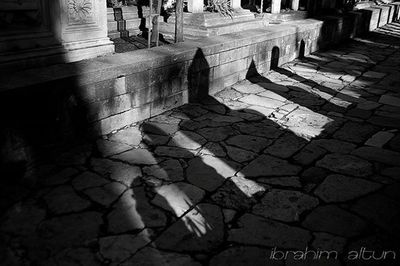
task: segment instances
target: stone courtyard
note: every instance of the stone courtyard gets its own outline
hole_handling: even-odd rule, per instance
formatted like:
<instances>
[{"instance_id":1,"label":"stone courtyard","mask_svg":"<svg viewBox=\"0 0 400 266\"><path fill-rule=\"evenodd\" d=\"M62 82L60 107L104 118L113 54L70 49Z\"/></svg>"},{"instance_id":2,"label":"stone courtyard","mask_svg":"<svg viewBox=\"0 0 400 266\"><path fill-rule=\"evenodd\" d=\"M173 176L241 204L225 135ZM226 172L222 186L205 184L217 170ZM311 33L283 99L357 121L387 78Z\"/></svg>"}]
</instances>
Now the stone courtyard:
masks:
<instances>
[{"instance_id":1,"label":"stone courtyard","mask_svg":"<svg viewBox=\"0 0 400 266\"><path fill-rule=\"evenodd\" d=\"M0 221L0 260L2 265L265 265L399 265L392 257L382 258L385 251L395 251L399 256L400 222L400 53L399 49L400 23L393 23L372 33L368 37L355 39L341 46L290 62L263 75L254 75L197 104L188 104L152 118L61 154L53 153L38 161L31 173L29 185L11 184L1 187L1 209L6 210ZM302 251L311 250L336 251L338 259L322 257L316 261L311 255L305 259L283 258L272 251ZM371 253L352 260L347 256L351 250L359 252L363 248L374 252L375 259L366 259Z\"/></svg>"}]
</instances>

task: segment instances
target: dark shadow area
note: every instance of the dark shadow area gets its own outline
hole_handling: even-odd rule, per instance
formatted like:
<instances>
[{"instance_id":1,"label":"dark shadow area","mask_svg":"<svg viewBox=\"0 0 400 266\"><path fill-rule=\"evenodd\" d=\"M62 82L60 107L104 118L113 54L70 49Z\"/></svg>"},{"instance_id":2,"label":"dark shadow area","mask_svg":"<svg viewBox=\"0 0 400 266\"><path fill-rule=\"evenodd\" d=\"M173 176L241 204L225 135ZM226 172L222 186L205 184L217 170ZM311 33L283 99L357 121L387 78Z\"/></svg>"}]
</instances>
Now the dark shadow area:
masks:
<instances>
[{"instance_id":1,"label":"dark shadow area","mask_svg":"<svg viewBox=\"0 0 400 266\"><path fill-rule=\"evenodd\" d=\"M299 50L299 59L304 59L305 55L306 44L305 44L304 40L301 40Z\"/></svg>"},{"instance_id":2,"label":"dark shadow area","mask_svg":"<svg viewBox=\"0 0 400 266\"><path fill-rule=\"evenodd\" d=\"M209 78L210 74L210 68L206 59L201 49L198 49L193 59L193 61L188 70L188 79L189 101L191 103L195 103L209 95L209 86L210 82Z\"/></svg>"},{"instance_id":3,"label":"dark shadow area","mask_svg":"<svg viewBox=\"0 0 400 266\"><path fill-rule=\"evenodd\" d=\"M272 48L271 55L271 64L270 69L273 70L277 69L279 67L280 51L279 47L276 47L276 46Z\"/></svg>"}]
</instances>

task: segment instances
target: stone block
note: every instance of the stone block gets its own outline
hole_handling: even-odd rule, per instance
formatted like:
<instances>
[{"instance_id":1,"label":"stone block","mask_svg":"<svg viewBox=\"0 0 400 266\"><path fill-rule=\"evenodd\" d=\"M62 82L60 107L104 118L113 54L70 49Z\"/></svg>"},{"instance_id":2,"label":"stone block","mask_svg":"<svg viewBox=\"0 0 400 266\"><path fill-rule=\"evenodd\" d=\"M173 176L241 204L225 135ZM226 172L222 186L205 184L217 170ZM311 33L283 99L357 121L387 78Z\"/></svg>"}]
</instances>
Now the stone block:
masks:
<instances>
[{"instance_id":1,"label":"stone block","mask_svg":"<svg viewBox=\"0 0 400 266\"><path fill-rule=\"evenodd\" d=\"M377 6L372 6L372 8L378 9L380 13L380 15L378 21L378 27L381 27L387 24L389 20L390 7L381 5Z\"/></svg>"},{"instance_id":2,"label":"stone block","mask_svg":"<svg viewBox=\"0 0 400 266\"><path fill-rule=\"evenodd\" d=\"M368 30L371 31L375 30L378 27L380 18L381 9L373 8L367 8L362 11L369 11L370 13L370 15L366 22L368 26Z\"/></svg>"},{"instance_id":3,"label":"stone block","mask_svg":"<svg viewBox=\"0 0 400 266\"><path fill-rule=\"evenodd\" d=\"M112 133L112 132L137 122L150 118L150 105L149 104L138 107L140 108L135 108L125 112L115 115L109 117L96 122L93 125L93 133L96 135L104 135Z\"/></svg>"},{"instance_id":4,"label":"stone block","mask_svg":"<svg viewBox=\"0 0 400 266\"><path fill-rule=\"evenodd\" d=\"M126 76L126 90L129 92L134 92L137 90L141 90L149 86L150 80L150 71L145 70L140 72L130 74Z\"/></svg>"},{"instance_id":5,"label":"stone block","mask_svg":"<svg viewBox=\"0 0 400 266\"><path fill-rule=\"evenodd\" d=\"M150 115L151 117L155 116L164 112L180 106L183 105L184 101L184 97L185 93L181 92L180 93L156 100L151 103L151 108Z\"/></svg>"},{"instance_id":6,"label":"stone block","mask_svg":"<svg viewBox=\"0 0 400 266\"><path fill-rule=\"evenodd\" d=\"M77 95L87 102L90 103L90 102L101 101L120 95L127 93L126 84L126 80L123 76L115 79L111 79L87 85L77 87Z\"/></svg>"},{"instance_id":7,"label":"stone block","mask_svg":"<svg viewBox=\"0 0 400 266\"><path fill-rule=\"evenodd\" d=\"M127 111L132 107L131 100L132 94L125 94L119 96L113 97L103 101L94 102L88 105L87 112L88 112L87 116L89 121L95 121L100 120L105 118L122 112Z\"/></svg>"},{"instance_id":8,"label":"stone block","mask_svg":"<svg viewBox=\"0 0 400 266\"><path fill-rule=\"evenodd\" d=\"M247 46L241 47L237 49L227 51L220 53L220 59L219 64L225 64L229 62L235 61L249 56L255 54L256 45L249 45Z\"/></svg>"},{"instance_id":9,"label":"stone block","mask_svg":"<svg viewBox=\"0 0 400 266\"><path fill-rule=\"evenodd\" d=\"M225 64L217 66L214 69L214 78L216 79L227 76L247 68L247 58L245 58Z\"/></svg>"},{"instance_id":10,"label":"stone block","mask_svg":"<svg viewBox=\"0 0 400 266\"><path fill-rule=\"evenodd\" d=\"M158 68L150 69L150 84L162 83L169 80L187 75L187 69L185 64L181 62L179 63L173 64Z\"/></svg>"},{"instance_id":11,"label":"stone block","mask_svg":"<svg viewBox=\"0 0 400 266\"><path fill-rule=\"evenodd\" d=\"M142 105L147 104L153 101L153 100L150 87L145 87L141 89L138 89L130 93L131 97L131 103L132 107L138 107Z\"/></svg>"},{"instance_id":12,"label":"stone block","mask_svg":"<svg viewBox=\"0 0 400 266\"><path fill-rule=\"evenodd\" d=\"M388 6L390 8L389 11L388 19L388 23L390 23L394 21L394 18L396 7L397 6L389 4L384 6Z\"/></svg>"}]
</instances>

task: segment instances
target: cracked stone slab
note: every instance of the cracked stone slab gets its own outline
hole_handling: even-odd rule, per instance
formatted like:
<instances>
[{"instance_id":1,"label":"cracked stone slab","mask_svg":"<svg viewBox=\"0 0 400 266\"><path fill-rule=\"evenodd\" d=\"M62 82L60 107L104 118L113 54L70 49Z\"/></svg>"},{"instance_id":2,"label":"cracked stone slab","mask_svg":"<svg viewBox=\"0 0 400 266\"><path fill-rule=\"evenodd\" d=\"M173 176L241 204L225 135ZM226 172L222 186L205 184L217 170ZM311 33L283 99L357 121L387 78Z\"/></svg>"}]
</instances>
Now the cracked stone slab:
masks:
<instances>
[{"instance_id":1,"label":"cracked stone slab","mask_svg":"<svg viewBox=\"0 0 400 266\"><path fill-rule=\"evenodd\" d=\"M112 236L102 237L99 240L99 253L105 258L111 261L111 265L118 265L130 257L134 254L141 248L145 246L150 243L150 239L148 235L146 230L145 230L136 235L126 234Z\"/></svg>"},{"instance_id":2,"label":"cracked stone slab","mask_svg":"<svg viewBox=\"0 0 400 266\"><path fill-rule=\"evenodd\" d=\"M227 111L225 106L221 104L217 103L219 104L208 104L207 106L207 104L202 107L210 111L218 114L222 114L222 115L226 114L226 110Z\"/></svg>"},{"instance_id":3,"label":"cracked stone slab","mask_svg":"<svg viewBox=\"0 0 400 266\"><path fill-rule=\"evenodd\" d=\"M226 249L214 256L210 261L209 265L212 266L230 265L241 266L263 266L267 265L276 266L283 266L285 262L279 261L269 260L271 251L267 248L240 246L234 246Z\"/></svg>"},{"instance_id":4,"label":"cracked stone slab","mask_svg":"<svg viewBox=\"0 0 400 266\"><path fill-rule=\"evenodd\" d=\"M372 137L365 142L365 145L370 146L381 148L387 143L395 136L393 133L386 131L380 131L372 136Z\"/></svg>"},{"instance_id":5,"label":"cracked stone slab","mask_svg":"<svg viewBox=\"0 0 400 266\"><path fill-rule=\"evenodd\" d=\"M107 157L124 152L131 149L133 148L129 145L123 143L107 140L101 139L96 141L96 145L97 149L103 157Z\"/></svg>"},{"instance_id":6,"label":"cracked stone slab","mask_svg":"<svg viewBox=\"0 0 400 266\"><path fill-rule=\"evenodd\" d=\"M400 166L400 153L385 149L383 149L375 147L360 147L352 152L352 154L367 160L372 161L380 162L381 163L396 166Z\"/></svg>"},{"instance_id":7,"label":"cracked stone slab","mask_svg":"<svg viewBox=\"0 0 400 266\"><path fill-rule=\"evenodd\" d=\"M142 139L142 132L136 127L129 127L131 128L124 129L119 131L111 136L109 139L110 140L114 142L117 142L132 146L138 146L140 143Z\"/></svg>"},{"instance_id":8,"label":"cracked stone slab","mask_svg":"<svg viewBox=\"0 0 400 266\"><path fill-rule=\"evenodd\" d=\"M240 83L232 86L233 89L243 94L256 94L265 91L265 88L264 88L257 84L240 84Z\"/></svg>"},{"instance_id":9,"label":"cracked stone slab","mask_svg":"<svg viewBox=\"0 0 400 266\"><path fill-rule=\"evenodd\" d=\"M354 150L356 147L356 145L351 143L334 139L319 139L317 140L313 140L312 143L332 153L340 153L347 154Z\"/></svg>"},{"instance_id":10,"label":"cracked stone slab","mask_svg":"<svg viewBox=\"0 0 400 266\"><path fill-rule=\"evenodd\" d=\"M342 253L344 250L346 243L346 239L342 237L337 236L322 232L315 232L314 234L313 232L314 238L314 239L312 243L313 248L321 250L333 250L339 252L337 253Z\"/></svg>"},{"instance_id":11,"label":"cracked stone slab","mask_svg":"<svg viewBox=\"0 0 400 266\"><path fill-rule=\"evenodd\" d=\"M205 191L197 187L187 183L179 182L180 183L175 183L158 187L155 188L156 195L151 201L151 203L163 209L168 210L174 213L178 218L203 199L205 195Z\"/></svg>"},{"instance_id":12,"label":"cracked stone slab","mask_svg":"<svg viewBox=\"0 0 400 266\"><path fill-rule=\"evenodd\" d=\"M6 213L2 215L2 219L0 225L0 231L9 233L20 236L26 237L31 235L35 232L36 228L40 222L44 220L46 216L46 210L40 207L33 202L20 202L11 207Z\"/></svg>"},{"instance_id":13,"label":"cracked stone slab","mask_svg":"<svg viewBox=\"0 0 400 266\"><path fill-rule=\"evenodd\" d=\"M169 143L167 144L170 146L180 147L184 149L195 150L199 148L207 142L205 138L204 138L198 134L190 131L177 131L172 137Z\"/></svg>"},{"instance_id":14,"label":"cracked stone slab","mask_svg":"<svg viewBox=\"0 0 400 266\"><path fill-rule=\"evenodd\" d=\"M140 262L140 266L166 266L170 265L179 266L201 266L201 264L193 259L189 255L178 253L168 252L162 251L152 247L146 247L142 249L133 256L124 262L119 265L124 266L128 266L137 265L138 262Z\"/></svg>"},{"instance_id":15,"label":"cracked stone slab","mask_svg":"<svg viewBox=\"0 0 400 266\"><path fill-rule=\"evenodd\" d=\"M213 113L209 113L195 119L197 121L206 121L208 120L213 121L216 123L222 123L221 126L225 124L223 123L227 123L230 124L239 122L243 121L243 119L239 117L226 115L221 115Z\"/></svg>"},{"instance_id":16,"label":"cracked stone slab","mask_svg":"<svg viewBox=\"0 0 400 266\"><path fill-rule=\"evenodd\" d=\"M237 127L239 131L243 134L262 137L272 139L274 139L278 137L283 134L284 131L282 129L278 128L273 124L267 120L262 122L256 123L239 123L235 124L235 127Z\"/></svg>"},{"instance_id":17,"label":"cracked stone slab","mask_svg":"<svg viewBox=\"0 0 400 266\"><path fill-rule=\"evenodd\" d=\"M86 265L101 266L101 263L93 252L88 248L66 248L47 260L41 263L41 265L45 266L60 265L72 265L78 262L82 265Z\"/></svg>"},{"instance_id":18,"label":"cracked stone slab","mask_svg":"<svg viewBox=\"0 0 400 266\"><path fill-rule=\"evenodd\" d=\"M305 211L310 210L316 207L319 202L317 198L308 195L301 192L288 190L272 189L271 191L267 192L258 204L253 207L252 213L258 215L280 221L286 222L290 222L299 221L299 216Z\"/></svg>"},{"instance_id":19,"label":"cracked stone slab","mask_svg":"<svg viewBox=\"0 0 400 266\"><path fill-rule=\"evenodd\" d=\"M47 186L61 185L67 182L74 176L78 174L79 172L77 169L69 167L63 169L57 173L48 175L43 178L39 178L39 182L44 185Z\"/></svg>"},{"instance_id":20,"label":"cracked stone slab","mask_svg":"<svg viewBox=\"0 0 400 266\"><path fill-rule=\"evenodd\" d=\"M121 196L121 195L127 188L126 186L120 183L116 182L112 182L103 186L91 188L89 188L83 191L91 200L106 207L108 207Z\"/></svg>"},{"instance_id":21,"label":"cracked stone slab","mask_svg":"<svg viewBox=\"0 0 400 266\"><path fill-rule=\"evenodd\" d=\"M224 140L228 137L234 134L234 132L232 128L227 126L226 127L222 127L212 128L208 127L199 129L197 132L209 141L219 142L220 141Z\"/></svg>"},{"instance_id":22,"label":"cracked stone slab","mask_svg":"<svg viewBox=\"0 0 400 266\"><path fill-rule=\"evenodd\" d=\"M175 182L177 181L181 181L185 178L184 177L183 169L179 160L173 159L170 159L163 161L157 165L146 167L143 168L143 172L149 176L153 176L157 178L162 180Z\"/></svg>"},{"instance_id":23,"label":"cracked stone slab","mask_svg":"<svg viewBox=\"0 0 400 266\"><path fill-rule=\"evenodd\" d=\"M105 177L115 181L120 182L129 187L129 186L133 185L140 184L140 178L142 174L141 168L137 166L132 166L124 163L112 161L107 159L91 159L91 165L93 168L93 170ZM88 182L92 182L93 181L92 177ZM98 179L96 182L100 182Z\"/></svg>"},{"instance_id":24,"label":"cracked stone slab","mask_svg":"<svg viewBox=\"0 0 400 266\"><path fill-rule=\"evenodd\" d=\"M259 82L258 85L266 89L278 92L287 92L290 90L285 86L284 86L274 83L267 83Z\"/></svg>"},{"instance_id":25,"label":"cracked stone slab","mask_svg":"<svg viewBox=\"0 0 400 266\"><path fill-rule=\"evenodd\" d=\"M225 145L228 157L235 161L241 163L246 162L252 160L258 156L256 153L238 148L233 146Z\"/></svg>"},{"instance_id":26,"label":"cracked stone slab","mask_svg":"<svg viewBox=\"0 0 400 266\"><path fill-rule=\"evenodd\" d=\"M149 204L149 200L146 196L143 188L134 188L134 190L126 190L117 202L113 205L113 209L107 214L108 230L113 233L123 233L144 228L145 226L150 227L160 227L165 226L167 219L164 213L160 210Z\"/></svg>"},{"instance_id":27,"label":"cracked stone slab","mask_svg":"<svg viewBox=\"0 0 400 266\"><path fill-rule=\"evenodd\" d=\"M197 157L189 161L186 171L187 180L191 183L199 187L208 191L212 191L221 185L225 180L227 178L234 176L238 170L239 166L238 164L233 162L226 159L206 155L201 157Z\"/></svg>"},{"instance_id":28,"label":"cracked stone slab","mask_svg":"<svg viewBox=\"0 0 400 266\"><path fill-rule=\"evenodd\" d=\"M328 126L333 125L334 120L328 117L323 115L304 108L299 108L289 114L286 118L287 119L283 124L286 128L298 136L304 138L308 140L312 139L320 135L325 131Z\"/></svg>"},{"instance_id":29,"label":"cracked stone slab","mask_svg":"<svg viewBox=\"0 0 400 266\"><path fill-rule=\"evenodd\" d=\"M397 202L385 196L378 194L375 194L359 199L356 203L352 205L351 210L356 213L363 217L364 217L380 227L385 231L389 233L398 237L400 236L400 225L398 222L400 218L400 213Z\"/></svg>"},{"instance_id":30,"label":"cracked stone slab","mask_svg":"<svg viewBox=\"0 0 400 266\"><path fill-rule=\"evenodd\" d=\"M283 102L278 100L271 99L255 95L249 95L240 99L240 101L250 105L255 105L260 106L265 108L269 108L273 109L278 108L283 105Z\"/></svg>"},{"instance_id":31,"label":"cracked stone slab","mask_svg":"<svg viewBox=\"0 0 400 266\"><path fill-rule=\"evenodd\" d=\"M241 177L234 176L229 180L213 194L211 196L211 200L215 203L223 207L238 210L244 210L249 209L257 202L256 199L263 194L266 190L265 186L263 186L254 181Z\"/></svg>"},{"instance_id":32,"label":"cracked stone slab","mask_svg":"<svg viewBox=\"0 0 400 266\"><path fill-rule=\"evenodd\" d=\"M157 160L154 157L151 152L150 152L146 149L142 149L139 148L131 150L114 156L111 158L118 160L131 164L135 165L150 165L157 164Z\"/></svg>"},{"instance_id":33,"label":"cracked stone slab","mask_svg":"<svg viewBox=\"0 0 400 266\"><path fill-rule=\"evenodd\" d=\"M359 144L365 141L366 140L377 131L377 128L371 125L367 124L362 124L354 122L348 122L340 129L334 134L334 138L339 139L345 141L353 142Z\"/></svg>"},{"instance_id":34,"label":"cracked stone slab","mask_svg":"<svg viewBox=\"0 0 400 266\"><path fill-rule=\"evenodd\" d=\"M242 95L240 92L233 90L230 88L225 88L225 89L217 93L215 96L219 98L235 100L236 100L243 96Z\"/></svg>"},{"instance_id":35,"label":"cracked stone slab","mask_svg":"<svg viewBox=\"0 0 400 266\"><path fill-rule=\"evenodd\" d=\"M278 157L285 159L291 157L292 155L298 151L307 144L307 141L299 137L292 134L285 134L285 135L276 140L272 145L267 148L264 152L272 155Z\"/></svg>"},{"instance_id":36,"label":"cracked stone slab","mask_svg":"<svg viewBox=\"0 0 400 266\"><path fill-rule=\"evenodd\" d=\"M177 124L169 123L169 124L153 122L148 122L144 124L143 124L141 129L142 129L144 135L149 134L161 135L165 136L172 135L177 131L179 130L179 125Z\"/></svg>"},{"instance_id":37,"label":"cracked stone slab","mask_svg":"<svg viewBox=\"0 0 400 266\"><path fill-rule=\"evenodd\" d=\"M306 146L299 152L293 157L294 161L299 164L304 165L309 165L311 164L320 158L327 153L326 150L316 145L312 142Z\"/></svg>"},{"instance_id":38,"label":"cracked stone slab","mask_svg":"<svg viewBox=\"0 0 400 266\"><path fill-rule=\"evenodd\" d=\"M224 233L223 227L224 229L222 210L217 206L209 204L200 204L186 214L179 220L166 229L154 242L156 246L162 249L179 252L209 252L219 247L223 243Z\"/></svg>"},{"instance_id":39,"label":"cracked stone slab","mask_svg":"<svg viewBox=\"0 0 400 266\"><path fill-rule=\"evenodd\" d=\"M265 91L260 93L257 95L264 97L279 101L284 102L288 100L286 98L281 96L281 95L271 91Z\"/></svg>"},{"instance_id":40,"label":"cracked stone slab","mask_svg":"<svg viewBox=\"0 0 400 266\"><path fill-rule=\"evenodd\" d=\"M358 102L357 108L359 109L366 110L368 111L373 110L379 107L380 105L379 103L372 101L368 101L367 99L367 101L359 103Z\"/></svg>"},{"instance_id":41,"label":"cracked stone slab","mask_svg":"<svg viewBox=\"0 0 400 266\"><path fill-rule=\"evenodd\" d=\"M71 186L61 186L54 189L47 194L44 198L45 201L50 210L55 213L58 214L73 212L77 212L85 209L89 207L91 203L77 195Z\"/></svg>"},{"instance_id":42,"label":"cracked stone slab","mask_svg":"<svg viewBox=\"0 0 400 266\"><path fill-rule=\"evenodd\" d=\"M41 248L46 248L54 253L68 247L76 245L77 243L84 244L96 238L100 230L100 226L103 222L101 213L91 211L82 213L66 215L49 219L42 222L38 228L38 234L40 238L40 242L36 242L36 246L38 243L42 243L46 246L41 246Z\"/></svg>"},{"instance_id":43,"label":"cracked stone slab","mask_svg":"<svg viewBox=\"0 0 400 266\"><path fill-rule=\"evenodd\" d=\"M153 134L146 134L143 138L143 140L147 145L152 146L164 145L167 144L170 138L170 136L157 135Z\"/></svg>"},{"instance_id":44,"label":"cracked stone slab","mask_svg":"<svg viewBox=\"0 0 400 266\"><path fill-rule=\"evenodd\" d=\"M383 104L387 104L388 105L400 107L400 98L398 95L397 97L392 95L382 95L379 100L379 103Z\"/></svg>"},{"instance_id":45,"label":"cracked stone slab","mask_svg":"<svg viewBox=\"0 0 400 266\"><path fill-rule=\"evenodd\" d=\"M315 209L307 216L302 224L304 227L312 231L324 232L333 234L345 237L353 237L361 234L367 229L367 225L365 221L361 219L357 216L346 211L336 206L332 205L325 206L320 206Z\"/></svg>"},{"instance_id":46,"label":"cracked stone slab","mask_svg":"<svg viewBox=\"0 0 400 266\"><path fill-rule=\"evenodd\" d=\"M313 193L324 201L329 203L334 202L342 202L354 199L370 193L379 189L382 186L379 184L374 182L368 181L364 179L339 175L330 175L320 184Z\"/></svg>"},{"instance_id":47,"label":"cracked stone slab","mask_svg":"<svg viewBox=\"0 0 400 266\"><path fill-rule=\"evenodd\" d=\"M226 153L220 144L215 142L209 142L200 150L199 154L202 156L205 155L209 155L217 157L225 157L226 155Z\"/></svg>"},{"instance_id":48,"label":"cracked stone slab","mask_svg":"<svg viewBox=\"0 0 400 266\"><path fill-rule=\"evenodd\" d=\"M365 177L370 176L373 172L372 164L367 161L351 155L335 154L328 154L323 158L316 163L316 166L324 168L341 174L354 176L359 177Z\"/></svg>"},{"instance_id":49,"label":"cracked stone slab","mask_svg":"<svg viewBox=\"0 0 400 266\"><path fill-rule=\"evenodd\" d=\"M241 148L250 151L258 153L259 152L268 146L272 141L261 137L245 135L239 135L231 137L227 140L226 141L227 144Z\"/></svg>"},{"instance_id":50,"label":"cracked stone slab","mask_svg":"<svg viewBox=\"0 0 400 266\"><path fill-rule=\"evenodd\" d=\"M159 146L155 149L154 153L159 156L162 156L176 158L190 158L194 157L193 153L188 151L188 150L183 148L177 147L163 146Z\"/></svg>"},{"instance_id":51,"label":"cracked stone slab","mask_svg":"<svg viewBox=\"0 0 400 266\"><path fill-rule=\"evenodd\" d=\"M297 175L301 171L301 167L291 164L288 161L267 155L262 155L257 158L248 164L245 168L241 170L241 174L248 178L252 178L270 176L286 176Z\"/></svg>"},{"instance_id":52,"label":"cracked stone slab","mask_svg":"<svg viewBox=\"0 0 400 266\"><path fill-rule=\"evenodd\" d=\"M83 190L88 188L97 187L104 185L110 182L110 181L102 177L97 174L87 171L86 171L74 178L72 182L72 186L77 190Z\"/></svg>"},{"instance_id":53,"label":"cracked stone slab","mask_svg":"<svg viewBox=\"0 0 400 266\"><path fill-rule=\"evenodd\" d=\"M284 187L286 187L301 188L302 186L299 177L295 176L291 176L289 177L275 177L263 178L259 178L258 177L257 182L266 184L271 185L276 185Z\"/></svg>"},{"instance_id":54,"label":"cracked stone slab","mask_svg":"<svg viewBox=\"0 0 400 266\"><path fill-rule=\"evenodd\" d=\"M304 248L311 239L311 234L306 230L297 227L291 226L278 222L250 214L244 214L239 220L239 228L235 228L228 231L228 241L236 242L240 244L251 245L264 246L268 247L275 246L279 248L288 249Z\"/></svg>"},{"instance_id":55,"label":"cracked stone slab","mask_svg":"<svg viewBox=\"0 0 400 266\"><path fill-rule=\"evenodd\" d=\"M383 169L381 172L382 175L387 176L396 180L400 180L400 167L390 167Z\"/></svg>"}]
</instances>

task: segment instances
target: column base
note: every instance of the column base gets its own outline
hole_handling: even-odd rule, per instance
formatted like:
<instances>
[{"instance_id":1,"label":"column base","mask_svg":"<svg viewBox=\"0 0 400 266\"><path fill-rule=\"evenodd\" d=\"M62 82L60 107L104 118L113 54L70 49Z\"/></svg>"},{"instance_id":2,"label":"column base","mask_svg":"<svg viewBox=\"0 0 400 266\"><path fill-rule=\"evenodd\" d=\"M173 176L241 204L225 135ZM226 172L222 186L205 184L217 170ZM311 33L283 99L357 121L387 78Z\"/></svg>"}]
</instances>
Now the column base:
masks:
<instances>
[{"instance_id":1,"label":"column base","mask_svg":"<svg viewBox=\"0 0 400 266\"><path fill-rule=\"evenodd\" d=\"M112 53L116 52L115 51L114 44L108 37L100 39L87 41L70 42L64 43L62 45L66 51L65 56L65 62L73 62L91 58Z\"/></svg>"}]
</instances>

